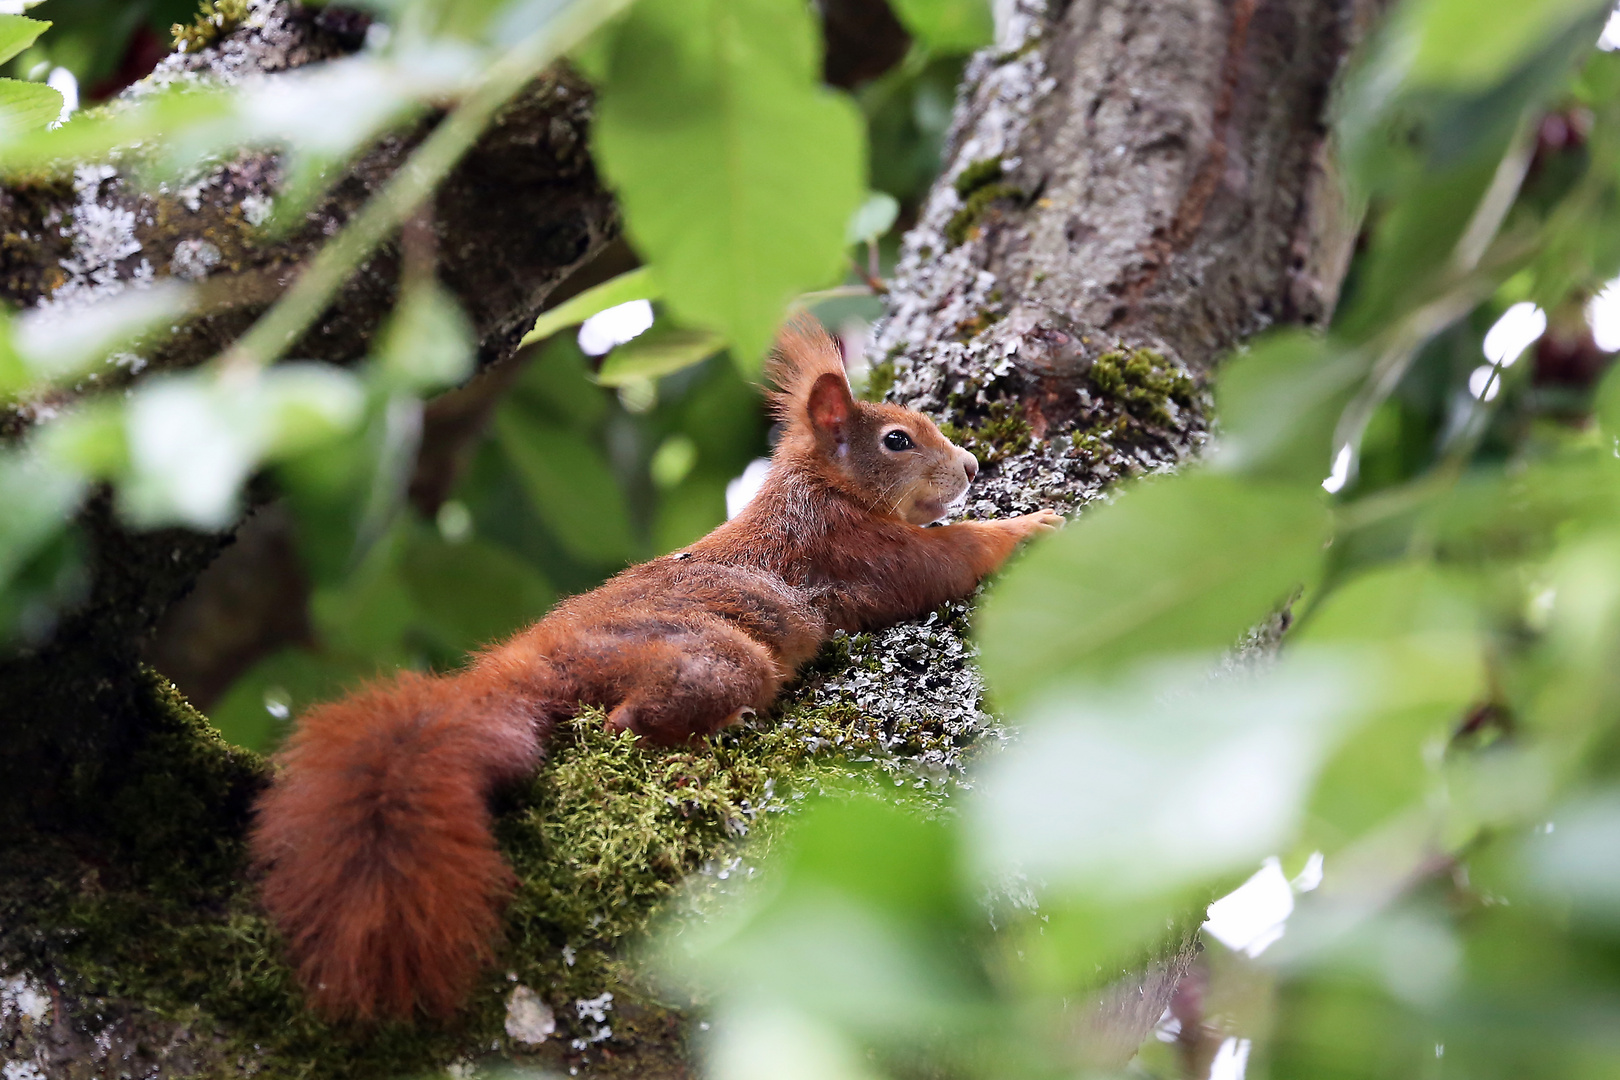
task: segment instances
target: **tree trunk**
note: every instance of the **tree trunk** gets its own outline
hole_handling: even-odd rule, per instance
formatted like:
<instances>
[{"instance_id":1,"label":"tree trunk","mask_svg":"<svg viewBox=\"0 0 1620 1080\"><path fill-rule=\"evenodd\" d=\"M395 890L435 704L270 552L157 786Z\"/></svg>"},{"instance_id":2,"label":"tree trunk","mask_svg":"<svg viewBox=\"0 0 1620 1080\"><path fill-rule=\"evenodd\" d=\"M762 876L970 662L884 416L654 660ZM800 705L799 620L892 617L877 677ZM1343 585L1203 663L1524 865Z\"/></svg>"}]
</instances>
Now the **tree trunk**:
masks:
<instances>
[{"instance_id":1,"label":"tree trunk","mask_svg":"<svg viewBox=\"0 0 1620 1080\"><path fill-rule=\"evenodd\" d=\"M1001 22L1001 45L971 62L942 172L912 233L871 349L874 382L893 399L934 413L986 463L969 513L989 517L1051 505L1074 511L1122 476L1171 465L1196 452L1208 432L1207 379L1218 357L1273 323L1321 324L1330 315L1354 236L1331 183L1323 116L1330 83L1379 0L1075 0L1050 6L1017 0ZM245 879L240 832L264 763L220 744L166 684L139 666L142 640L225 541L176 531L129 535L98 501L85 512L97 568L92 598L43 649L0 665L1 817L9 835L0 856L0 1048L44 1076L292 1074L379 1076L501 1052L600 1075L685 1075L680 1021L611 956L593 970L615 988L613 1038L587 1019L589 992L571 944L581 927L551 928L519 894L506 961L514 972L552 972L539 990L574 1041L521 1042L499 974L466 1015L449 1024L362 1031L324 1028L302 1011ZM512 105L439 196L435 216L444 277L473 314L486 363L506 357L553 288L616 234L616 216L584 153L589 91L566 75L553 75ZM143 256L162 274L182 240L214 244L224 289L239 289L237 303L180 335L155 366L196 364L244 329L320 240L374 192L413 140L389 139L363 159L299 235L263 249L242 238L243 205L274 190L274 160L251 154L220 171L194 211L172 197L139 195L114 176L0 192L3 231L46 237L30 249L0 248L0 289L31 303L66 287L84 255L71 223L90 206L133 209ZM869 748L896 781L924 785L958 774L965 754L996 740L961 617L936 617L846 642L849 659L829 659L783 708L783 724ZM218 49L175 63L280 67L336 54L344 44L297 10L276 2ZM357 358L392 297L396 257L386 251L366 266L298 354L345 362ZM1100 1003L1101 1040L1126 1057L1167 1004L1191 945ZM535 820L574 821L558 780L544 778L503 817L502 838L524 875L549 875L554 841L522 831ZM742 820L697 809L668 836L685 837L633 900L650 908L702 851L719 854ZM629 785L646 767L582 733L579 753L600 753ZM127 281L142 255L104 262L100 282ZM652 767L646 784L661 809L670 774ZM728 764L768 737L745 731ZM25 410L4 421L12 434L32 420ZM695 759L681 776L712 775ZM551 775L573 767L566 750ZM44 227L54 210L69 227Z\"/></svg>"}]
</instances>

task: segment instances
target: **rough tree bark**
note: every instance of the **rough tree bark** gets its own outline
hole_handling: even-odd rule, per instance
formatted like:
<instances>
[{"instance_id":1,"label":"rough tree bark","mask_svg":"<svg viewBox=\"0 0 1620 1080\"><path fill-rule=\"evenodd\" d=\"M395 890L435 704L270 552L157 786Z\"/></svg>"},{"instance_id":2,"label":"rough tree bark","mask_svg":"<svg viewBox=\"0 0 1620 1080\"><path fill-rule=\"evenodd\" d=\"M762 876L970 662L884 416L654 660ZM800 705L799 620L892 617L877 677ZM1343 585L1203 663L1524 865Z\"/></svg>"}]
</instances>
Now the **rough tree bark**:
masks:
<instances>
[{"instance_id":1,"label":"rough tree bark","mask_svg":"<svg viewBox=\"0 0 1620 1080\"><path fill-rule=\"evenodd\" d=\"M1323 119L1329 85L1380 0L1016 0L1001 21L1000 45L971 62L943 172L911 234L869 357L889 397L935 413L988 462L969 513L988 517L1052 504L1074 511L1125 475L1172 465L1197 451L1208 429L1207 378L1221 354L1273 323L1320 324L1330 314L1353 240L1330 179ZM91 893L130 862L157 860L215 834L222 909L243 894L237 841L260 766L241 756L210 748L189 773L169 766L205 740L139 666L140 646L156 619L219 550L223 538L180 533L129 535L96 503L85 514L98 572L92 597L45 648L0 665L0 817L29 841L0 851L7 877L24 884L0 899L0 1049L47 1076L252 1074L251 1055L221 1056L228 1034L174 1015L146 1016L106 985L88 991L56 968L53 930L32 920L65 892ZM75 291L116 288L144 271L197 273L197 252L214 251L206 271L231 302L178 337L153 366L195 364L229 341L285 284L305 256L376 188L413 141L402 136L369 152L300 234L268 248L255 245L241 223L276 184L274 159L246 154L187 198L138 194L114 174L81 172L74 181L0 191L0 291L15 302L60 302ZM437 199L435 218L444 276L474 316L486 362L505 358L554 287L616 234L616 216L584 153L589 91L561 73L542 80L509 109ZM996 734L959 620L928 620L863 640L849 665L808 681L789 708L847 700L884 739L923 746L911 763L922 775L959 766L963 746ZM282 2L258 5L259 23L189 63L232 78L244 68L273 70L341 53L347 43ZM397 259L391 250L371 261L298 352L345 363L359 356L392 295ZM1189 945L1076 1021L1125 1056L1163 1011L1191 954ZM618 1069L596 1057L602 1071L682 1075L678 1041L665 1034L623 1042ZM139 812L158 799L187 801L182 834L144 834ZM89 245L82 223L127 219L132 231L117 256ZM12 435L32 421L26 409L4 420Z\"/></svg>"}]
</instances>

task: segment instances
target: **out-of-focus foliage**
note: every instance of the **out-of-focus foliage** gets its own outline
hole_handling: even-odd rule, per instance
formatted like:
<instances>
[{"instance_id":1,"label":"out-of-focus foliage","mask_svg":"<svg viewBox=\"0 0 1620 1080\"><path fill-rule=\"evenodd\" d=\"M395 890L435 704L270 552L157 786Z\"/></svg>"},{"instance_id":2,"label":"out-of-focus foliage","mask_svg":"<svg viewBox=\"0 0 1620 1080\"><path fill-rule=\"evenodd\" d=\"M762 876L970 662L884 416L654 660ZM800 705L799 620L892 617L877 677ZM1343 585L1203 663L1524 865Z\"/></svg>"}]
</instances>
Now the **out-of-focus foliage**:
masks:
<instances>
[{"instance_id":1,"label":"out-of-focus foliage","mask_svg":"<svg viewBox=\"0 0 1620 1080\"><path fill-rule=\"evenodd\" d=\"M1595 47L1609 13L1607 0L1410 0L1396 8L1341 88L1334 115L1340 155L1368 235L1330 330L1270 334L1230 360L1216 379L1219 432L1206 462L1142 482L1030 553L991 591L978 622L991 689L1022 737L985 765L958 815L925 825L873 804L833 801L804 816L787 855L729 920L672 938L666 962L676 982L696 983L719 1017L707 1045L714 1076L788 1074L814 1060L816 1076L1075 1076L1121 1067L1092 1034L1095 995L1202 922L1204 905L1277 856L1223 908L1261 919L1246 935L1212 921L1195 984L1140 1052L1132 1070L1156 1076L1602 1077L1620 1072L1620 770L1620 373L1600 378L1620 340L1603 286L1620 272L1620 54ZM1293 622L1275 653L1264 646L1276 625ZM1251 914L1269 886L1271 914Z\"/></svg>"},{"instance_id":2,"label":"out-of-focus foliage","mask_svg":"<svg viewBox=\"0 0 1620 1080\"><path fill-rule=\"evenodd\" d=\"M63 100L61 94L51 87L14 79L0 79L0 114L9 130L24 131L42 126L56 119L62 108ZM27 48L49 27L49 23L15 14L0 14L0 64L7 62Z\"/></svg>"}]
</instances>

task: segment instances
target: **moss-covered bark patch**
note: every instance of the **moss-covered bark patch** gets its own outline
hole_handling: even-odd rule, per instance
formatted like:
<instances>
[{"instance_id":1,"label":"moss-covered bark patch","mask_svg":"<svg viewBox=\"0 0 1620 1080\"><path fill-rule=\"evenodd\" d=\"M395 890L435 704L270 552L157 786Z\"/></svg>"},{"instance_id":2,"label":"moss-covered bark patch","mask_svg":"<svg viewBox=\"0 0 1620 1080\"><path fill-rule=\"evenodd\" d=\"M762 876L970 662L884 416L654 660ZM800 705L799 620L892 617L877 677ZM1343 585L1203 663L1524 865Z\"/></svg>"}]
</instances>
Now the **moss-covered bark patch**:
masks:
<instances>
[{"instance_id":1,"label":"moss-covered bark patch","mask_svg":"<svg viewBox=\"0 0 1620 1080\"><path fill-rule=\"evenodd\" d=\"M832 644L777 713L690 747L658 750L604 730L601 714L589 711L557 732L549 762L531 781L501 796L496 834L521 883L508 909L502 954L462 1013L448 1021L364 1026L326 1024L307 1010L249 880L243 840L251 798L268 775L264 760L228 745L162 678L147 674L144 702L152 735L133 752L122 779L100 789L99 826L86 835L28 833L0 851L0 973L54 991L53 1030L72 1030L80 1050L46 1075L123 1060L159 1075L382 1078L452 1067L466 1074L487 1059L506 1059L599 1076L685 1076L684 1018L646 982L634 953L651 923L689 878L720 886L728 876L751 874L792 806L809 791L861 781L888 791L905 781L899 763L961 749L963 732L923 722L911 731L862 707L838 679L882 680L887 662L865 635ZM556 1031L536 1045L507 1034L507 1004L519 986L530 988L556 1019ZM17 1060L52 1060L47 1026L0 1025L0 1044Z\"/></svg>"}]
</instances>

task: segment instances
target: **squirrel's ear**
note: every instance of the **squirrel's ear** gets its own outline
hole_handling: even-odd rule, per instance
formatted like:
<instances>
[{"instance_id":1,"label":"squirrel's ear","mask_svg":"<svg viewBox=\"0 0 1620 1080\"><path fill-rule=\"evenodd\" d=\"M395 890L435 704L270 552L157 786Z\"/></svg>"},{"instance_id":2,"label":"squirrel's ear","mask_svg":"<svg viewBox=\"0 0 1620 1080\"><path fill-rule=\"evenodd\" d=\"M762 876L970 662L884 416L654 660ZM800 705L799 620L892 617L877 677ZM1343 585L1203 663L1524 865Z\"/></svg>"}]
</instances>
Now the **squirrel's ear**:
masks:
<instances>
[{"instance_id":1,"label":"squirrel's ear","mask_svg":"<svg viewBox=\"0 0 1620 1080\"><path fill-rule=\"evenodd\" d=\"M823 372L812 384L806 396L807 413L812 426L817 432L831 437L840 444L847 444L847 431L854 405L846 377L837 372Z\"/></svg>"}]
</instances>

